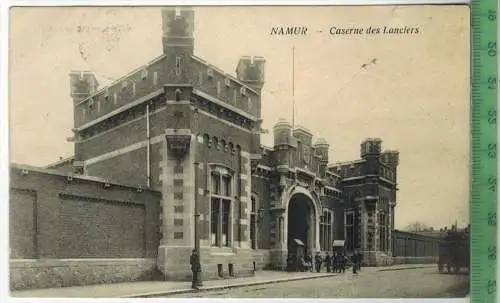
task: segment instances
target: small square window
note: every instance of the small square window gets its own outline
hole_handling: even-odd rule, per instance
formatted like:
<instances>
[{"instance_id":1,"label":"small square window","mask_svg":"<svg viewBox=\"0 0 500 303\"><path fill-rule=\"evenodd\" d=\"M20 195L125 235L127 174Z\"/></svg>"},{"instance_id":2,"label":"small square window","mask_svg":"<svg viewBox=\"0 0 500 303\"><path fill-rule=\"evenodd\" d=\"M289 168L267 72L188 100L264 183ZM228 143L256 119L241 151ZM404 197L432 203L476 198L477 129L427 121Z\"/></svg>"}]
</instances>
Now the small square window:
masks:
<instances>
[{"instance_id":1,"label":"small square window","mask_svg":"<svg viewBox=\"0 0 500 303\"><path fill-rule=\"evenodd\" d=\"M148 74L148 70L145 68L144 67L141 71L141 79L143 79L143 80L147 78Z\"/></svg>"},{"instance_id":2,"label":"small square window","mask_svg":"<svg viewBox=\"0 0 500 303\"><path fill-rule=\"evenodd\" d=\"M207 75L209 78L213 78L213 73L214 75L213 70L212 68L208 68L207 71Z\"/></svg>"}]
</instances>

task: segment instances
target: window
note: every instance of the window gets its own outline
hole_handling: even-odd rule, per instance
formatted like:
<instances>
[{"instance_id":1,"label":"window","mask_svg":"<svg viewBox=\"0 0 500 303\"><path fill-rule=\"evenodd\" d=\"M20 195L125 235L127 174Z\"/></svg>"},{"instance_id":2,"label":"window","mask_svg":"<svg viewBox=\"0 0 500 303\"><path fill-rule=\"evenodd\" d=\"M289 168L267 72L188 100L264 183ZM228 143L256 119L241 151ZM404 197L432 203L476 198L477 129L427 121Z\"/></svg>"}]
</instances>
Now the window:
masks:
<instances>
[{"instance_id":1,"label":"window","mask_svg":"<svg viewBox=\"0 0 500 303\"><path fill-rule=\"evenodd\" d=\"M217 96L219 96L221 91L221 87L220 82L219 80L217 83Z\"/></svg>"},{"instance_id":2,"label":"window","mask_svg":"<svg viewBox=\"0 0 500 303\"><path fill-rule=\"evenodd\" d=\"M212 194L220 195L220 176L216 173L212 173Z\"/></svg>"},{"instance_id":3,"label":"window","mask_svg":"<svg viewBox=\"0 0 500 303\"><path fill-rule=\"evenodd\" d=\"M117 94L115 91L113 94L113 101L116 106L117 103Z\"/></svg>"},{"instance_id":4,"label":"window","mask_svg":"<svg viewBox=\"0 0 500 303\"><path fill-rule=\"evenodd\" d=\"M232 176L228 173L224 171L215 171L211 173L211 245L217 247L229 247L231 244L231 226L232 218L231 214L232 208L231 206L232 202L231 191L232 193Z\"/></svg>"},{"instance_id":5,"label":"window","mask_svg":"<svg viewBox=\"0 0 500 303\"><path fill-rule=\"evenodd\" d=\"M223 189L223 193L221 193L225 196L231 196L231 181L229 176L224 176L222 177Z\"/></svg>"},{"instance_id":6,"label":"window","mask_svg":"<svg viewBox=\"0 0 500 303\"><path fill-rule=\"evenodd\" d=\"M158 73L155 71L153 74L153 84L156 85L157 85L158 81Z\"/></svg>"},{"instance_id":7,"label":"window","mask_svg":"<svg viewBox=\"0 0 500 303\"><path fill-rule=\"evenodd\" d=\"M136 94L136 84L134 81L132 84L132 95L135 96Z\"/></svg>"},{"instance_id":8,"label":"window","mask_svg":"<svg viewBox=\"0 0 500 303\"><path fill-rule=\"evenodd\" d=\"M175 66L176 70L176 75L180 75L181 73L181 59L180 57L176 57L176 62Z\"/></svg>"},{"instance_id":9,"label":"window","mask_svg":"<svg viewBox=\"0 0 500 303\"><path fill-rule=\"evenodd\" d=\"M254 196L251 197L251 202L250 221L250 233L251 249L257 249L257 245L256 236L257 232L256 228L256 223L257 209L256 200Z\"/></svg>"},{"instance_id":10,"label":"window","mask_svg":"<svg viewBox=\"0 0 500 303\"><path fill-rule=\"evenodd\" d=\"M355 216L354 212L350 211L345 213L345 246L348 252L349 251L354 251L355 247Z\"/></svg>"},{"instance_id":11,"label":"window","mask_svg":"<svg viewBox=\"0 0 500 303\"><path fill-rule=\"evenodd\" d=\"M332 248L333 240L333 212L330 210L324 210L320 222L320 246L322 251L328 251Z\"/></svg>"}]
</instances>

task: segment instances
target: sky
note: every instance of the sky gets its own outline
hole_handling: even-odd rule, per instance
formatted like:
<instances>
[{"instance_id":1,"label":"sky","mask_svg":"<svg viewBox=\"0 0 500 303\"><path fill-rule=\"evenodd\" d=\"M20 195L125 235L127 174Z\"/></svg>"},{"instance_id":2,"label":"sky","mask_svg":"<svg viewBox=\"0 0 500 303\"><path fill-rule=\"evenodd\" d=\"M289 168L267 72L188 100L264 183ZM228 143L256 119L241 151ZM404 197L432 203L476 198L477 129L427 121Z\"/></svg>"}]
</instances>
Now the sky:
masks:
<instances>
[{"instance_id":1,"label":"sky","mask_svg":"<svg viewBox=\"0 0 500 303\"><path fill-rule=\"evenodd\" d=\"M263 145L272 146L272 127L279 118L292 119L292 95L295 99L295 123L309 128L316 138L321 137L330 142L330 162L359 159L361 141L370 137L382 138L383 149L397 149L400 153L400 164L398 168L398 191L395 228L403 228L416 221L437 228L456 223L466 225L469 221L468 191L469 186L469 10L466 6L381 6L373 7L195 7L195 54L233 75L239 57L247 55L263 56L266 60L265 83L262 95L263 128L270 130L262 139ZM42 166L73 154L73 145L65 139L72 136L73 112L68 73L73 70L92 70L102 86L162 54L161 9L157 7L137 8L106 7L44 8L11 8L9 62L10 162ZM418 27L419 35L329 35L329 28L365 28L370 27ZM271 36L272 26L307 26L308 35L300 37ZM295 65L295 90L292 94L292 69ZM292 48L295 48L295 63L292 64Z\"/></svg>"}]
</instances>

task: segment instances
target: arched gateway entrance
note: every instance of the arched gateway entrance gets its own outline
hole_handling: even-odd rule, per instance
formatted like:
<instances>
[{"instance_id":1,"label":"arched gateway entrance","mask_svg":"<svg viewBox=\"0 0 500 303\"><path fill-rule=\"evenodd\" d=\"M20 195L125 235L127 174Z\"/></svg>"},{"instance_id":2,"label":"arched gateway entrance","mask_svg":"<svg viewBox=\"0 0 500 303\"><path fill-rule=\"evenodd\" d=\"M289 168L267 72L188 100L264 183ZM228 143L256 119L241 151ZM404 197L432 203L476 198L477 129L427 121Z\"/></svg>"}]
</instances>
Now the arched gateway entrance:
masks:
<instances>
[{"instance_id":1,"label":"arched gateway entrance","mask_svg":"<svg viewBox=\"0 0 500 303\"><path fill-rule=\"evenodd\" d=\"M314 253L317 248L317 211L312 196L300 192L292 194L292 195L288 203L287 212L287 249L289 258L295 259L301 256Z\"/></svg>"}]
</instances>

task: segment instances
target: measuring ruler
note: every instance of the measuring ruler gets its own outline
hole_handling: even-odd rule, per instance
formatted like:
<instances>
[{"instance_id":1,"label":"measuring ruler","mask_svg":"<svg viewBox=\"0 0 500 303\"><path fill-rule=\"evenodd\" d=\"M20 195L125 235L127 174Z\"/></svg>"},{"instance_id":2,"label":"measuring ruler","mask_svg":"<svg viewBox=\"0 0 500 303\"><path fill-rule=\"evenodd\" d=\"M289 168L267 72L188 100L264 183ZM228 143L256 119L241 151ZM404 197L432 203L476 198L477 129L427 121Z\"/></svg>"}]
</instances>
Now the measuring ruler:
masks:
<instances>
[{"instance_id":1,"label":"measuring ruler","mask_svg":"<svg viewBox=\"0 0 500 303\"><path fill-rule=\"evenodd\" d=\"M497 189L498 180L497 171L498 151L497 146L498 86L498 56L497 52L498 34L498 0L472 0L471 7L472 21L472 68L471 145L471 211L470 215L471 221L471 268L471 302L483 303L500 302L497 292L496 272L497 264Z\"/></svg>"}]
</instances>

